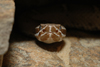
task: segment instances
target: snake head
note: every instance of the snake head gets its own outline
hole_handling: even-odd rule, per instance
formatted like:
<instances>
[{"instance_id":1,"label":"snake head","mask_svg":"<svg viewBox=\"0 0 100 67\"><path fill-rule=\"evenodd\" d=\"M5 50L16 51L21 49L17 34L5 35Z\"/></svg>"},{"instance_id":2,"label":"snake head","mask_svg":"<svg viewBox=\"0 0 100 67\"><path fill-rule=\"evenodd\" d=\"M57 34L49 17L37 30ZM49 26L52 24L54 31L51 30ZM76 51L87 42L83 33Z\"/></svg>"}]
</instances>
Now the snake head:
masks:
<instances>
[{"instance_id":1,"label":"snake head","mask_svg":"<svg viewBox=\"0 0 100 67\"><path fill-rule=\"evenodd\" d=\"M50 44L51 43L58 42L62 41L65 36L66 38L66 28L63 26L59 24L41 24L35 28L36 31L35 36L39 41Z\"/></svg>"}]
</instances>

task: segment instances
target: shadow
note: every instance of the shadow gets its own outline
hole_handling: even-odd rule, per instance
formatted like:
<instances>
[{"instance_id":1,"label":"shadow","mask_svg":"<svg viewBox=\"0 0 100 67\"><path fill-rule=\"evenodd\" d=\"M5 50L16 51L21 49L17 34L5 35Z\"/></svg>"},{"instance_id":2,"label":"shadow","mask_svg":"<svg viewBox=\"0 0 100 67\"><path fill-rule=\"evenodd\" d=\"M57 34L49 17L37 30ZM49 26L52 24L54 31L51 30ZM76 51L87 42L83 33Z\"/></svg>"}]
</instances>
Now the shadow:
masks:
<instances>
[{"instance_id":1,"label":"shadow","mask_svg":"<svg viewBox=\"0 0 100 67\"><path fill-rule=\"evenodd\" d=\"M100 31L99 30L97 31L84 30L78 29L72 28L74 29L70 28L67 28L67 32L66 37L71 37L84 38L100 38Z\"/></svg>"},{"instance_id":2,"label":"shadow","mask_svg":"<svg viewBox=\"0 0 100 67\"><path fill-rule=\"evenodd\" d=\"M30 41L35 41L38 46L43 49L51 52L58 52L64 47L65 43L64 41L54 43L50 44L47 44L39 41L34 37L29 36L17 30L13 29L12 33L11 34L9 42L12 43L17 42Z\"/></svg>"},{"instance_id":3,"label":"shadow","mask_svg":"<svg viewBox=\"0 0 100 67\"><path fill-rule=\"evenodd\" d=\"M29 36L23 33L22 32L15 29L13 29L13 30L10 37L10 41L8 42L12 43L16 42L29 41L35 41L38 46L43 49L51 52L58 52L62 50L65 45L65 42L63 41L55 43L49 44L44 43L39 41L34 37ZM67 35L66 37L71 37L84 38L100 38L100 32L99 31L93 32L95 31L88 32L90 31L85 31L73 29L68 29L67 32L66 36Z\"/></svg>"},{"instance_id":4,"label":"shadow","mask_svg":"<svg viewBox=\"0 0 100 67\"><path fill-rule=\"evenodd\" d=\"M65 42L63 41L50 44L48 44L41 42L37 40L36 39L36 44L43 49L44 49L51 52L57 52L61 51L61 49L65 46Z\"/></svg>"},{"instance_id":5,"label":"shadow","mask_svg":"<svg viewBox=\"0 0 100 67\"><path fill-rule=\"evenodd\" d=\"M64 41L63 41L59 43L47 44L42 43L42 42L37 41L37 39L35 37L29 36L24 33L22 33L22 30L26 30L26 32L30 30L33 31L30 33L34 33L35 26L36 26L42 23L46 23L50 22L51 23L59 23L63 25L64 22L69 23L67 22L68 18L67 20L68 17L65 17L66 12L65 14L65 12L67 8L65 8L69 5L65 5L64 7L61 5L66 4L68 3L64 0L61 2L62 1L57 2L57 5L56 2L50 2L50 4L44 4L46 5L39 4L41 5L37 4L37 6L36 6L32 4L31 5L33 6L30 6L19 4L20 2L17 0L15 0L15 4L16 8L15 13L15 19L14 23L15 21L13 28L10 38L9 42L11 43L13 42L28 41L36 40L37 45L42 48L49 51L60 51L64 46ZM67 30L67 34L66 34L67 36L65 37L70 37L85 38L100 38L100 30L96 31L93 31L83 30L79 28L74 29L76 28L75 27L73 28L67 26L66 28ZM87 5L83 4L83 6L86 6L93 7L92 6L92 3L91 6L89 5ZM80 3L81 4L78 4L78 6L82 4ZM73 8L77 8L78 9L77 7L73 7ZM85 9L81 10L84 11L85 11ZM71 8L69 7L70 9L68 10L71 10ZM88 7L84 7L82 8L86 8ZM77 5L77 4L73 3L76 5ZM81 9L80 6L79 9ZM70 7L71 5L69 4ZM26 0L25 2L27 2ZM26 6L28 7L25 7ZM62 17L64 18L61 18Z\"/></svg>"},{"instance_id":6,"label":"shadow","mask_svg":"<svg viewBox=\"0 0 100 67\"><path fill-rule=\"evenodd\" d=\"M64 41L54 43L50 44L48 44L38 41L35 37L28 35L27 36L24 32L23 34L20 30L18 30L17 26L13 25L16 27L14 27L10 36L10 38L9 42L12 43L17 42L30 41L35 41L38 46L43 49L51 52L58 52L64 47L65 43Z\"/></svg>"},{"instance_id":7,"label":"shadow","mask_svg":"<svg viewBox=\"0 0 100 67\"><path fill-rule=\"evenodd\" d=\"M13 29L10 36L9 43L19 42L26 41L36 40L36 38L34 37L29 36L25 34L18 30Z\"/></svg>"}]
</instances>

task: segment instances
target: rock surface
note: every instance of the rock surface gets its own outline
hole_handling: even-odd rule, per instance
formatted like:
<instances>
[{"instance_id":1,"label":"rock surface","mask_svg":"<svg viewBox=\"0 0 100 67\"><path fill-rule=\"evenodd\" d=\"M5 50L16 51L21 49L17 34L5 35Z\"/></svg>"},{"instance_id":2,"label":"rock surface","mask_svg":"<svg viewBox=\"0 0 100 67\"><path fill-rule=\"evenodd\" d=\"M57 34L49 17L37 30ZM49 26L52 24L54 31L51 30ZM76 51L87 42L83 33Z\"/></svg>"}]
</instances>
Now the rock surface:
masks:
<instances>
[{"instance_id":1,"label":"rock surface","mask_svg":"<svg viewBox=\"0 0 100 67\"><path fill-rule=\"evenodd\" d=\"M9 43L10 32L11 32L13 24L14 16L14 6L15 8L13 0L0 0L0 55L4 54L8 49Z\"/></svg>"},{"instance_id":2,"label":"rock surface","mask_svg":"<svg viewBox=\"0 0 100 67\"><path fill-rule=\"evenodd\" d=\"M24 35L19 35L15 33L14 36L12 33L9 50L6 54L4 58L3 67L62 67L69 66L69 53L70 49L69 48L71 43L70 42L67 38L63 41L60 43L56 43L49 45L51 44L45 44L33 39L26 37L22 36ZM67 58L64 57L68 56L67 57ZM67 54L66 52L67 50ZM69 49L66 49L67 48Z\"/></svg>"},{"instance_id":3,"label":"rock surface","mask_svg":"<svg viewBox=\"0 0 100 67\"><path fill-rule=\"evenodd\" d=\"M8 50L9 43L9 39L12 28L13 24L14 16L14 6L15 8L13 0L0 0L0 67L2 67L3 58L3 54Z\"/></svg>"},{"instance_id":4,"label":"rock surface","mask_svg":"<svg viewBox=\"0 0 100 67\"><path fill-rule=\"evenodd\" d=\"M17 32L16 32L11 35L10 44L9 50L4 57L3 67L100 67L100 37L97 37L100 35L94 35L86 33L80 32L81 33L74 31L76 32L71 31L67 32L67 36L61 43L49 44L50 45L42 43L36 40L37 39L30 38L26 36L24 36L24 35ZM78 33L76 34L73 33ZM75 36L80 36L78 37Z\"/></svg>"},{"instance_id":5,"label":"rock surface","mask_svg":"<svg viewBox=\"0 0 100 67\"><path fill-rule=\"evenodd\" d=\"M71 38L71 41L73 41L71 45L71 46L70 50L71 48L70 56L70 63L71 67L100 67L100 52L99 54L100 51L100 39L88 38L78 38L80 39L76 38ZM97 45L98 43L99 45Z\"/></svg>"}]
</instances>

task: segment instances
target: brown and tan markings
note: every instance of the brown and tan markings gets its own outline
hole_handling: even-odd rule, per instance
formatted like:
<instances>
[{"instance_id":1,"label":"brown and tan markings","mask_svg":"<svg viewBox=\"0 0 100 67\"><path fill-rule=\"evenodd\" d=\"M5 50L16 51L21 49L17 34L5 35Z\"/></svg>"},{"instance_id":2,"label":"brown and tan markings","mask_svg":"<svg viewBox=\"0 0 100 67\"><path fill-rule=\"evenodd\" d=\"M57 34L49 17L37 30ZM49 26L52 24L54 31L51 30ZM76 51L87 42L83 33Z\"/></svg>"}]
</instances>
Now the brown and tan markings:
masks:
<instances>
[{"instance_id":1,"label":"brown and tan markings","mask_svg":"<svg viewBox=\"0 0 100 67\"><path fill-rule=\"evenodd\" d=\"M51 43L63 41L62 40L65 36L66 38L66 28L63 26L59 24L39 24L41 25L37 26L35 30L36 30L36 32L35 37L40 41L46 43Z\"/></svg>"}]
</instances>

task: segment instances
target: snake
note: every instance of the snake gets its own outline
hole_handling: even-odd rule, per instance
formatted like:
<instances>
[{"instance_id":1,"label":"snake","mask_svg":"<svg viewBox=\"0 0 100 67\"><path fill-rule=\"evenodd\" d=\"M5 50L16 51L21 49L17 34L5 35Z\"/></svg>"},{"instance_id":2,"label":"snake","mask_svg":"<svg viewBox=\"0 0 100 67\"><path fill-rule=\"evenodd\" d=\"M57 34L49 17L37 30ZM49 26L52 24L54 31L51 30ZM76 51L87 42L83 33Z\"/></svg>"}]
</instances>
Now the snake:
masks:
<instances>
[{"instance_id":1,"label":"snake","mask_svg":"<svg viewBox=\"0 0 100 67\"><path fill-rule=\"evenodd\" d=\"M35 28L35 33L36 31L35 36L39 41L49 44L57 42L61 42L63 39L64 38L66 37L66 28L60 24L41 24Z\"/></svg>"}]
</instances>

